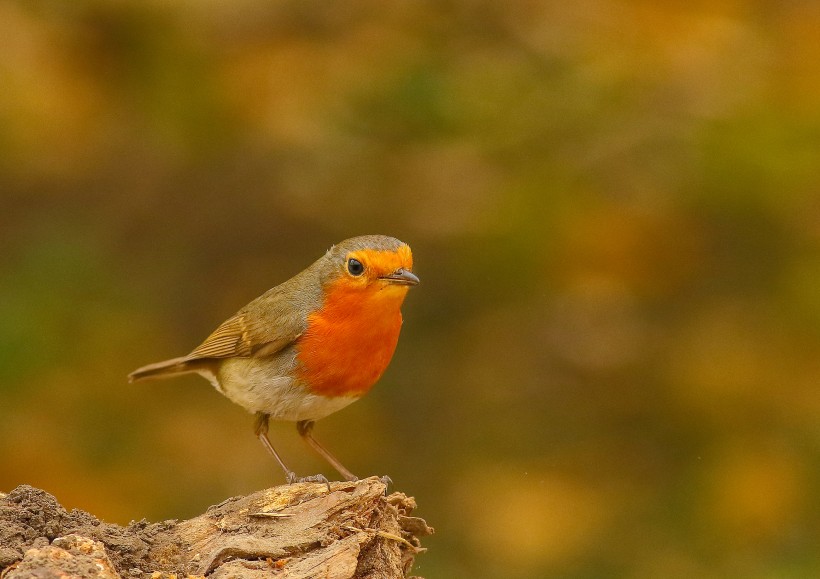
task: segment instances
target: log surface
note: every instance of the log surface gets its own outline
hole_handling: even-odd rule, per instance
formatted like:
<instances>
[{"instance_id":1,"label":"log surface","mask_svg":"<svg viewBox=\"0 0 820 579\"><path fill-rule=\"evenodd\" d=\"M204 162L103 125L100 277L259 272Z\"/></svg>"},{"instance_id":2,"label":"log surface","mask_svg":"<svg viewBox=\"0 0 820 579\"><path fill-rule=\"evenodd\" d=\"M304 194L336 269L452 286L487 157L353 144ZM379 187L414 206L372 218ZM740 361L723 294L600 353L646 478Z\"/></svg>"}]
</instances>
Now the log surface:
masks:
<instances>
[{"instance_id":1,"label":"log surface","mask_svg":"<svg viewBox=\"0 0 820 579\"><path fill-rule=\"evenodd\" d=\"M37 577L86 577L113 578L150 576L207 576L215 578L281 577L290 579L322 577L330 579L407 578L416 555L423 551L419 539L434 532L424 520L410 515L416 506L414 499L397 491L385 497L386 486L376 477L355 482L297 483L264 490L246 496L230 498L189 520L152 523L143 520L124 526L106 523L81 510L67 511L47 492L23 484L6 495L0 493L0 578L5 579L27 579Z\"/></svg>"}]
</instances>

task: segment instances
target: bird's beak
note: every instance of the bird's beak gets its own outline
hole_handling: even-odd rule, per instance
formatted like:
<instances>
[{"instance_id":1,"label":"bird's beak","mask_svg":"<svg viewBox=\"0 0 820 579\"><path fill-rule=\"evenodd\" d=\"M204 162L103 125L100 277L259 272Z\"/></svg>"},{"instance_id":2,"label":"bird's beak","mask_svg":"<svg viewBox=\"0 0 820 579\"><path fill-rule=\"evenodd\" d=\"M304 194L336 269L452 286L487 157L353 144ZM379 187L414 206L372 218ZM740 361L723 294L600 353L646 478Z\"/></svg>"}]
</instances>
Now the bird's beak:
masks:
<instances>
[{"instance_id":1,"label":"bird's beak","mask_svg":"<svg viewBox=\"0 0 820 579\"><path fill-rule=\"evenodd\" d=\"M393 284L413 286L419 284L420 281L418 277L411 272L401 268L390 274L379 278Z\"/></svg>"}]
</instances>

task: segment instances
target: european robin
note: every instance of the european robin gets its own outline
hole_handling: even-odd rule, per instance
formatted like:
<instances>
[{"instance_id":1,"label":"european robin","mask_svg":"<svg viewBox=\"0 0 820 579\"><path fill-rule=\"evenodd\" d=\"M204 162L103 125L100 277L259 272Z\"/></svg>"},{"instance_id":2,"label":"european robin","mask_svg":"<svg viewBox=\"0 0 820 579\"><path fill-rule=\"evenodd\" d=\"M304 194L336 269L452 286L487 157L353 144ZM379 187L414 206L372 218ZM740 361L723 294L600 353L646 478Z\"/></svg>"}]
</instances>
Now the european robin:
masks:
<instances>
[{"instance_id":1,"label":"european robin","mask_svg":"<svg viewBox=\"0 0 820 579\"><path fill-rule=\"evenodd\" d=\"M129 374L130 382L196 372L208 379L220 393L256 415L255 434L284 471L288 482L326 479L320 475L300 479L287 467L267 437L269 419L295 422L300 436L347 480L356 480L355 476L312 436L313 422L349 405L368 392L387 368L396 347L402 323L401 306L409 288L420 282L412 272L412 254L408 245L392 237L374 235L351 238L335 245L305 270L252 301L229 318L188 355L145 366Z\"/></svg>"}]
</instances>

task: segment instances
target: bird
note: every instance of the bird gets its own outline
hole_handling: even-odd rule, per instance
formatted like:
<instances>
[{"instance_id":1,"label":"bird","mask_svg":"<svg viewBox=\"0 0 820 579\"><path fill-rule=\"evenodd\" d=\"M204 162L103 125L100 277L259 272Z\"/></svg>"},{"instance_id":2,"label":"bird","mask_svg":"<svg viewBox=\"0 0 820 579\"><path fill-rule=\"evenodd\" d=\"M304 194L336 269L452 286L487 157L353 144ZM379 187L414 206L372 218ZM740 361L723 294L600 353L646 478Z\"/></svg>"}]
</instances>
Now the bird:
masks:
<instances>
[{"instance_id":1,"label":"bird","mask_svg":"<svg viewBox=\"0 0 820 579\"><path fill-rule=\"evenodd\" d=\"M310 481L328 483L322 474L299 478L285 463L268 438L269 420L294 421L300 437L348 481L359 480L311 434L316 421L342 409L365 395L386 370L396 348L402 324L401 306L410 288L420 283L413 271L413 256L409 246L395 238L382 235L365 235L348 239L336 244L306 269L250 302L216 328L204 341L187 355L144 366L129 374L129 383L193 373L203 376L224 396L255 415L254 433L266 450L283 470L288 483Z\"/></svg>"}]
</instances>

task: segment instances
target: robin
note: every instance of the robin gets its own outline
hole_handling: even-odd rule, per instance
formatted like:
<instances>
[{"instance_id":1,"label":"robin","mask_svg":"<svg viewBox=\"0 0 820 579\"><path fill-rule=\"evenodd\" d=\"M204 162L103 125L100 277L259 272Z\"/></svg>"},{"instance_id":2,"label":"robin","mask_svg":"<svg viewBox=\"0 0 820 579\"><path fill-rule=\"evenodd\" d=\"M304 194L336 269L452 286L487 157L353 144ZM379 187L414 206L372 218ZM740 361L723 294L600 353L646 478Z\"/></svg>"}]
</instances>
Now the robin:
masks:
<instances>
[{"instance_id":1,"label":"robin","mask_svg":"<svg viewBox=\"0 0 820 579\"><path fill-rule=\"evenodd\" d=\"M408 245L392 237L374 235L351 238L335 245L305 270L252 301L223 323L188 355L141 367L129 375L129 382L194 373L202 375L222 394L255 415L255 435L284 471L288 482L311 480L327 482L323 475L299 478L287 467L267 437L269 420L295 421L299 435L347 480L358 479L312 436L314 422L349 405L368 392L387 368L396 347L402 323L400 308L409 288L419 283L419 278L412 273L412 254Z\"/></svg>"}]
</instances>

